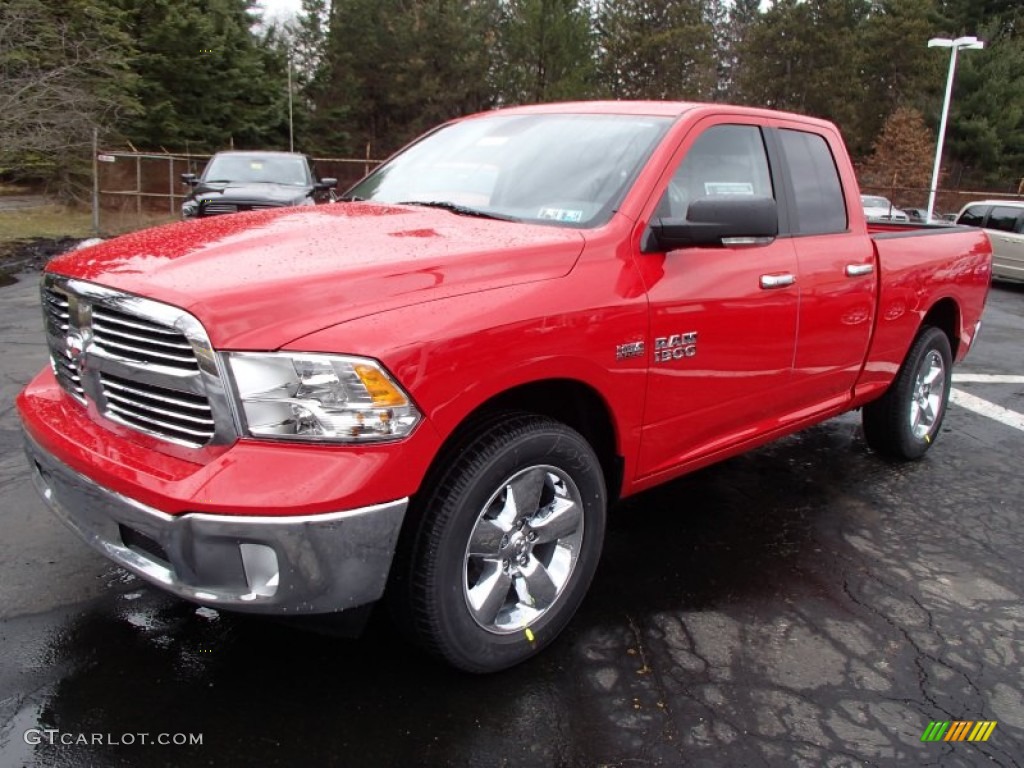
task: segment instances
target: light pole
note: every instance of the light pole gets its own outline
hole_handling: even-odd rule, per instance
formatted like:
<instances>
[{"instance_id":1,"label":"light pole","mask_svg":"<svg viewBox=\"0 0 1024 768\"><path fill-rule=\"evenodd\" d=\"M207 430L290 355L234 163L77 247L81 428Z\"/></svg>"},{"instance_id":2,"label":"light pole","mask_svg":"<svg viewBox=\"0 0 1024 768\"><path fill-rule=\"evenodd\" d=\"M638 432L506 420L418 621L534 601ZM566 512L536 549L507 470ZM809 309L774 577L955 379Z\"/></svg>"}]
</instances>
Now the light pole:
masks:
<instances>
[{"instance_id":1,"label":"light pole","mask_svg":"<svg viewBox=\"0 0 1024 768\"><path fill-rule=\"evenodd\" d=\"M287 78L288 100L289 143L289 151L294 152L293 110L292 76L291 75L291 52L289 48L287 59Z\"/></svg>"},{"instance_id":2,"label":"light pole","mask_svg":"<svg viewBox=\"0 0 1024 768\"><path fill-rule=\"evenodd\" d=\"M973 36L966 36L955 39L943 38L933 38L928 41L928 47L951 48L951 54L944 100L939 130L927 209L927 220L931 220L933 213L946 128L956 65L958 50L977 49L984 49L984 43Z\"/></svg>"}]
</instances>

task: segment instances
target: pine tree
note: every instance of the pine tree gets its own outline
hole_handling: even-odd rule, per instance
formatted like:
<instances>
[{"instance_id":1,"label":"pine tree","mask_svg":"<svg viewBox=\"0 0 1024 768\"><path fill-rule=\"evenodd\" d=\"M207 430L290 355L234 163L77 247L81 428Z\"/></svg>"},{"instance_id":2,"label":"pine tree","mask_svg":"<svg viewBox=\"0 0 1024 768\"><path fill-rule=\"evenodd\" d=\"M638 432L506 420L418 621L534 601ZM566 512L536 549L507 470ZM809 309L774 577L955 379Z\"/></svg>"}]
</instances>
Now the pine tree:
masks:
<instances>
[{"instance_id":1,"label":"pine tree","mask_svg":"<svg viewBox=\"0 0 1024 768\"><path fill-rule=\"evenodd\" d=\"M615 98L712 100L717 92L716 44L714 27L705 13L706 3L701 0L610 0L599 5L597 15L597 32L600 51L599 78L604 92Z\"/></svg>"},{"instance_id":2,"label":"pine tree","mask_svg":"<svg viewBox=\"0 0 1024 768\"><path fill-rule=\"evenodd\" d=\"M595 56L588 3L578 0L507 0L502 4L497 42L498 51L494 81L494 85L500 104L511 104L585 98L593 92Z\"/></svg>"},{"instance_id":3,"label":"pine tree","mask_svg":"<svg viewBox=\"0 0 1024 768\"><path fill-rule=\"evenodd\" d=\"M931 112L935 104L941 102L944 69L934 51L927 48L926 41L938 33L938 15L935 0L877 0L862 30L863 45L868 54L865 58L863 75L867 92L861 108L861 144L854 150L863 152L865 142L880 131L885 120L901 104L911 105L923 112Z\"/></svg>"},{"instance_id":4,"label":"pine tree","mask_svg":"<svg viewBox=\"0 0 1024 768\"><path fill-rule=\"evenodd\" d=\"M742 101L742 96L738 81L740 70L740 55L752 29L760 22L760 0L734 0L728 10L725 22L725 28L719 62L720 80L720 90L728 101Z\"/></svg>"},{"instance_id":5,"label":"pine tree","mask_svg":"<svg viewBox=\"0 0 1024 768\"><path fill-rule=\"evenodd\" d=\"M150 148L217 150L232 145L238 147L264 147L269 144L280 147L287 134L285 68L279 54L266 51L253 31L252 0L116 0L124 12L127 33L135 40L138 51L133 67L139 82L137 96L144 109L126 126L125 133L135 145Z\"/></svg>"},{"instance_id":6,"label":"pine tree","mask_svg":"<svg viewBox=\"0 0 1024 768\"><path fill-rule=\"evenodd\" d=\"M863 29L870 9L869 0L779 0L750 29L738 52L740 61L737 79L737 94L741 102L797 112L830 119L840 126L852 151L856 154L869 148L875 132L865 129L864 105L869 93L863 74L869 53L863 46Z\"/></svg>"},{"instance_id":7,"label":"pine tree","mask_svg":"<svg viewBox=\"0 0 1024 768\"><path fill-rule=\"evenodd\" d=\"M366 151L375 156L384 156L438 122L492 106L494 97L488 79L492 66L492 50L498 13L498 0L334 0L328 33L326 75L315 101L316 116L312 128L328 122L335 141L332 151L362 156Z\"/></svg>"},{"instance_id":8,"label":"pine tree","mask_svg":"<svg viewBox=\"0 0 1024 768\"><path fill-rule=\"evenodd\" d=\"M989 25L977 28L978 36L986 40L986 49L965 52L958 60L955 87L947 131L947 152L959 167L956 177L963 171L973 183L989 185L1008 191L1015 191L1024 172L1024 90L1020 87L1024 72L1024 32L1000 36L1001 20L993 19Z\"/></svg>"}]
</instances>

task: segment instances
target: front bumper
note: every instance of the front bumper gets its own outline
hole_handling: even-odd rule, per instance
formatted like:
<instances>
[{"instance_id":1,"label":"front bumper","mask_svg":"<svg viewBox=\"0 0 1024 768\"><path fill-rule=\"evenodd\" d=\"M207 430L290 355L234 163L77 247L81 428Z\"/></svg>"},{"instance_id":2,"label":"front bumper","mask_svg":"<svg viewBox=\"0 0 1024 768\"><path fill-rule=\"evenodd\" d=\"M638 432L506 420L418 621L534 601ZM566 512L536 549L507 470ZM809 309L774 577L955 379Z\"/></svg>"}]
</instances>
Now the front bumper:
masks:
<instances>
[{"instance_id":1,"label":"front bumper","mask_svg":"<svg viewBox=\"0 0 1024 768\"><path fill-rule=\"evenodd\" d=\"M58 460L27 435L26 449L35 486L54 512L91 546L126 569L176 595L204 605L240 611L293 615L335 612L373 602L382 597L408 499L339 512L291 517L265 517L195 513L170 515L101 486Z\"/></svg>"}]
</instances>

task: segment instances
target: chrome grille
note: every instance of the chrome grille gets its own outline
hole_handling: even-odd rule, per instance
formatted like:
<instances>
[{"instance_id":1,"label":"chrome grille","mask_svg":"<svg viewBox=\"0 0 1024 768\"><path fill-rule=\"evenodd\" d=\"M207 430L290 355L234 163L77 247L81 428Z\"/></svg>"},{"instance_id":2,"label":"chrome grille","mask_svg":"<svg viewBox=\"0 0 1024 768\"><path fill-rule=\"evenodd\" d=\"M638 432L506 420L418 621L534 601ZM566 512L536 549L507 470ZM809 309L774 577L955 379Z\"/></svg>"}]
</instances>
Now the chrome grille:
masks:
<instances>
[{"instance_id":1,"label":"chrome grille","mask_svg":"<svg viewBox=\"0 0 1024 768\"><path fill-rule=\"evenodd\" d=\"M237 433L215 355L203 327L193 316L175 307L88 283L46 274L42 289L43 314L53 369L59 385L97 416L174 443L195 447L235 440Z\"/></svg>"},{"instance_id":2,"label":"chrome grille","mask_svg":"<svg viewBox=\"0 0 1024 768\"><path fill-rule=\"evenodd\" d=\"M201 215L211 215L233 213L239 210L235 204L221 203L206 203L201 205Z\"/></svg>"},{"instance_id":3,"label":"chrome grille","mask_svg":"<svg viewBox=\"0 0 1024 768\"><path fill-rule=\"evenodd\" d=\"M70 301L66 294L50 288L43 288L42 299L47 333L50 343L52 368L58 381L64 389L81 401L85 396L78 364L72 359L69 349L64 342L70 329Z\"/></svg>"},{"instance_id":4,"label":"chrome grille","mask_svg":"<svg viewBox=\"0 0 1024 768\"><path fill-rule=\"evenodd\" d=\"M148 431L165 434L186 442L203 443L209 442L214 437L215 425L212 410L206 398L157 386L141 384L110 375L101 373L100 378L108 417L127 425Z\"/></svg>"},{"instance_id":5,"label":"chrome grille","mask_svg":"<svg viewBox=\"0 0 1024 768\"><path fill-rule=\"evenodd\" d=\"M92 314L93 343L111 355L140 363L166 366L179 369L198 372L198 364L190 342L181 331L109 307L97 305L93 307Z\"/></svg>"},{"instance_id":6,"label":"chrome grille","mask_svg":"<svg viewBox=\"0 0 1024 768\"><path fill-rule=\"evenodd\" d=\"M241 212L270 209L281 207L279 204L269 203L251 203L245 202L237 203L208 202L201 203L200 216L208 216Z\"/></svg>"},{"instance_id":7,"label":"chrome grille","mask_svg":"<svg viewBox=\"0 0 1024 768\"><path fill-rule=\"evenodd\" d=\"M46 287L43 291L43 300L48 328L53 334L65 333L69 330L70 316L69 300L67 295Z\"/></svg>"}]
</instances>

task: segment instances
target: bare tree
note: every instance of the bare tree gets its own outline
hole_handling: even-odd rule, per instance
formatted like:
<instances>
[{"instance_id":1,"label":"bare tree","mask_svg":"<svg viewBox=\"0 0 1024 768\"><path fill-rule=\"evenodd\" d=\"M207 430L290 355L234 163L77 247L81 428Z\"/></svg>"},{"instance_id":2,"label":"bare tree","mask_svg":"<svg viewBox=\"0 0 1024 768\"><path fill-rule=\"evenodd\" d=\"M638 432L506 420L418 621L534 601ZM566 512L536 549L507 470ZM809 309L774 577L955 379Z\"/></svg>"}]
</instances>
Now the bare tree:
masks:
<instances>
[{"instance_id":1,"label":"bare tree","mask_svg":"<svg viewBox=\"0 0 1024 768\"><path fill-rule=\"evenodd\" d=\"M75 162L89 146L94 128L109 129L122 112L132 107L131 93L132 77L126 64L131 50L127 40L101 9L74 2L51 4L35 0L8 0L0 17L0 157L0 173L17 177L58 178L66 183L74 173Z\"/></svg>"}]
</instances>

